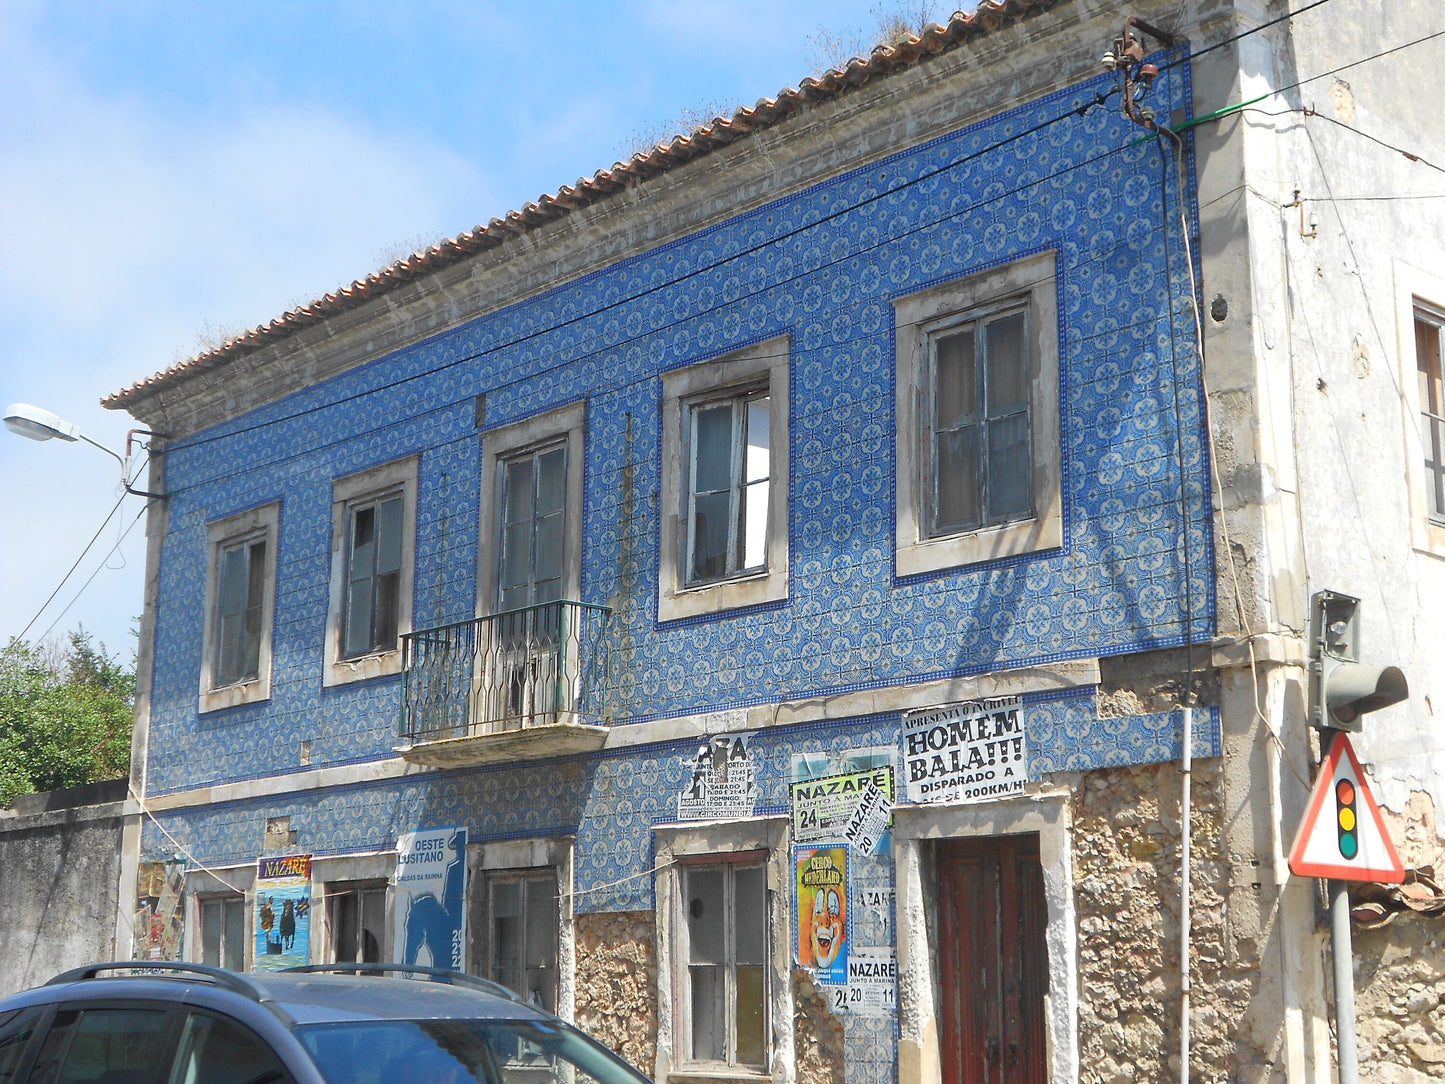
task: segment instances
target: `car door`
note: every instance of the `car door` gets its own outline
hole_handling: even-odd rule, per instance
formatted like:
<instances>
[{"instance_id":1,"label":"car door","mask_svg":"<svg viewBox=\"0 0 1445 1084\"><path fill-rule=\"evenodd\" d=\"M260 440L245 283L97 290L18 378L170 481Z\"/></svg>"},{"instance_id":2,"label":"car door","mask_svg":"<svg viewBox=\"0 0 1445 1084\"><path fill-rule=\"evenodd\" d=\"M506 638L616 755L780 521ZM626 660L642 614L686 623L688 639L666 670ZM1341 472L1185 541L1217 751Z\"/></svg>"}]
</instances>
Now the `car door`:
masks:
<instances>
[{"instance_id":1,"label":"car door","mask_svg":"<svg viewBox=\"0 0 1445 1084\"><path fill-rule=\"evenodd\" d=\"M69 1002L56 1005L43 1023L43 1036L39 1039L24 1077L25 1084L164 1084L174 1045L173 1034L179 1013L168 1003L128 1002L101 1003Z\"/></svg>"}]
</instances>

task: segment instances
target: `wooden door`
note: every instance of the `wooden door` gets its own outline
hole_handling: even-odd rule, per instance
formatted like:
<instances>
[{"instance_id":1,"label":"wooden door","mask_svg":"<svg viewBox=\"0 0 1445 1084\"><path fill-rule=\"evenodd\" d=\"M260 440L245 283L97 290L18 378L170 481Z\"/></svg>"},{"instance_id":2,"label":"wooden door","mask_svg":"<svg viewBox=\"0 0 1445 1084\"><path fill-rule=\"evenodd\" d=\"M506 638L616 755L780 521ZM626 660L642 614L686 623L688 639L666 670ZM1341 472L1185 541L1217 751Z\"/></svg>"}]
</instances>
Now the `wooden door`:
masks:
<instances>
[{"instance_id":1,"label":"wooden door","mask_svg":"<svg viewBox=\"0 0 1445 1084\"><path fill-rule=\"evenodd\" d=\"M1048 980L1046 932L1047 920L1037 835L942 841L938 851L939 978L942 991L942 1084L1044 1084L1047 1080L1044 1003Z\"/></svg>"}]
</instances>

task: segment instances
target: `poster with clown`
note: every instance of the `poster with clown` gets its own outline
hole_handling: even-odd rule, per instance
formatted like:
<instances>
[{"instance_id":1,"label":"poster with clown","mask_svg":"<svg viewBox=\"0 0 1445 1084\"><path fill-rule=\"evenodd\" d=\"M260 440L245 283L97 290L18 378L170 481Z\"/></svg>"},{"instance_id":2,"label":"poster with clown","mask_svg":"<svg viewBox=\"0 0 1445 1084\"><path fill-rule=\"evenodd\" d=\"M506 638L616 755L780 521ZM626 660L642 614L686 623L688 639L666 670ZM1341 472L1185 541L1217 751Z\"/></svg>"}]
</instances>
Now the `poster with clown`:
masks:
<instances>
[{"instance_id":1,"label":"poster with clown","mask_svg":"<svg viewBox=\"0 0 1445 1084\"><path fill-rule=\"evenodd\" d=\"M846 985L848 981L848 849L846 845L795 847L796 892L798 928L797 961L800 966L812 970L818 984L833 986Z\"/></svg>"}]
</instances>

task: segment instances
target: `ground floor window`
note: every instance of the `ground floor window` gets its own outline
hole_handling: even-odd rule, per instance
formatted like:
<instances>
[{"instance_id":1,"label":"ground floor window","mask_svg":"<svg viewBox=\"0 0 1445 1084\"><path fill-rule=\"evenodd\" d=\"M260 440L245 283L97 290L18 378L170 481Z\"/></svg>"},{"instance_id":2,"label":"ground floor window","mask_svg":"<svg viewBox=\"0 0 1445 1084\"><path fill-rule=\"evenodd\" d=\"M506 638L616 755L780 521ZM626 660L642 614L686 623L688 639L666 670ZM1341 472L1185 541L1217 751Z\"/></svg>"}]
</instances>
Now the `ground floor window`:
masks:
<instances>
[{"instance_id":1,"label":"ground floor window","mask_svg":"<svg viewBox=\"0 0 1445 1084\"><path fill-rule=\"evenodd\" d=\"M658 1035L654 1079L730 1077L754 1079L794 1064L792 897L787 888L792 874L786 815L655 828L658 970Z\"/></svg>"},{"instance_id":2,"label":"ground floor window","mask_svg":"<svg viewBox=\"0 0 1445 1084\"><path fill-rule=\"evenodd\" d=\"M487 973L489 977L550 1012L557 1010L559 917L556 871L547 868L489 873L486 879L488 914Z\"/></svg>"},{"instance_id":3,"label":"ground floor window","mask_svg":"<svg viewBox=\"0 0 1445 1084\"><path fill-rule=\"evenodd\" d=\"M202 898L199 903L200 927L200 963L238 971L244 970L245 929L245 897L237 896Z\"/></svg>"},{"instance_id":4,"label":"ground floor window","mask_svg":"<svg viewBox=\"0 0 1445 1084\"><path fill-rule=\"evenodd\" d=\"M327 898L331 959L339 963L363 962L368 963L381 962L385 937L386 885L346 885L329 887Z\"/></svg>"},{"instance_id":5,"label":"ground floor window","mask_svg":"<svg viewBox=\"0 0 1445 1084\"><path fill-rule=\"evenodd\" d=\"M766 1064L768 914L764 854L738 861L690 864L682 870L682 892L686 917L688 1001L691 1019L691 1061L758 1067Z\"/></svg>"}]
</instances>

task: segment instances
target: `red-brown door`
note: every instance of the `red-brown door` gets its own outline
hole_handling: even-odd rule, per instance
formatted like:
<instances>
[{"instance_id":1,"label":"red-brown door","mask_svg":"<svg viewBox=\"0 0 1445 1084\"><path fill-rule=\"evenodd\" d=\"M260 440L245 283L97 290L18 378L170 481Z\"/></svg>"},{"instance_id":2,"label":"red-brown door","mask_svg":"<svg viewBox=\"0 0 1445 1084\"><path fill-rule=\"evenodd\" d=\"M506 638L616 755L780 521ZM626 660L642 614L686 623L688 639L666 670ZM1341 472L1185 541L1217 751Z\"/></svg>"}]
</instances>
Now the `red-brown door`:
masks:
<instances>
[{"instance_id":1,"label":"red-brown door","mask_svg":"<svg viewBox=\"0 0 1445 1084\"><path fill-rule=\"evenodd\" d=\"M1048 980L1046 932L1047 919L1037 835L941 841L938 852L939 976L942 989L942 1052L943 1084L1044 1084L1047 1080L1044 1003Z\"/></svg>"}]
</instances>

